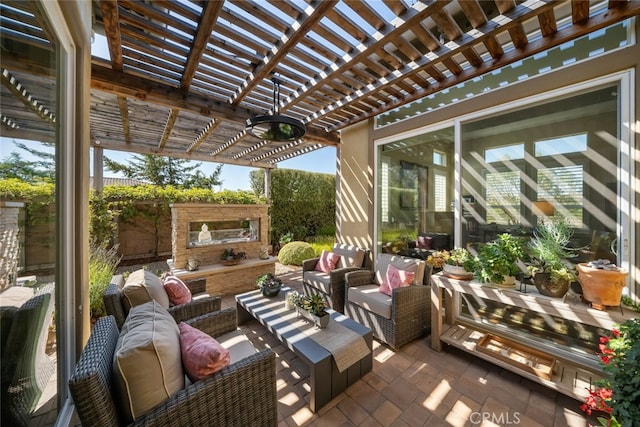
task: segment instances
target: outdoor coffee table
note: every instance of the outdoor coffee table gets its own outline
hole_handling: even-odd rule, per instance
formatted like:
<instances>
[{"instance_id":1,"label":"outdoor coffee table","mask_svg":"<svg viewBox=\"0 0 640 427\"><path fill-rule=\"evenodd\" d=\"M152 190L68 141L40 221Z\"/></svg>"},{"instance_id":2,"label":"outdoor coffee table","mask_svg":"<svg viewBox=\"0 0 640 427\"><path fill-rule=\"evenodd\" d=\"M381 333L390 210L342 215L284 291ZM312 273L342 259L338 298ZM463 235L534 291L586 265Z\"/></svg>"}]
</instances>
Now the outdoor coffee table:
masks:
<instances>
[{"instance_id":1,"label":"outdoor coffee table","mask_svg":"<svg viewBox=\"0 0 640 427\"><path fill-rule=\"evenodd\" d=\"M342 326L363 338L367 348L365 354L347 367L340 371L332 353L311 337L317 334L324 334L326 330L314 330L309 336L295 325L300 325L301 320L297 318L295 310L286 309L284 301L286 293L291 288L283 287L278 296L271 298L264 297L260 290L236 295L238 323L241 324L254 318L267 328L274 336L302 360L309 367L310 375L310 409L314 413L372 369L372 333L370 329L333 310L327 309L331 316L331 320L327 329L334 325L334 331Z\"/></svg>"}]
</instances>

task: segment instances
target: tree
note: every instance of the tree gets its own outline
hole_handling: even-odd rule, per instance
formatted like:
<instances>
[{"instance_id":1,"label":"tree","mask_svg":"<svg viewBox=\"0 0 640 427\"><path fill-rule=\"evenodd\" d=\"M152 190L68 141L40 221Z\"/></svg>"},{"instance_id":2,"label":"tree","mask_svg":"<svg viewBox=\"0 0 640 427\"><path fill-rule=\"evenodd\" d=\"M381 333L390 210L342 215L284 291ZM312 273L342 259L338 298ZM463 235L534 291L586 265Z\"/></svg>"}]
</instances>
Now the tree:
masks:
<instances>
[{"instance_id":1,"label":"tree","mask_svg":"<svg viewBox=\"0 0 640 427\"><path fill-rule=\"evenodd\" d=\"M218 165L211 175L206 176L198 169L201 163L190 164L190 160L172 158L163 156L142 154L143 155L134 155L128 165L122 164L105 157L105 165L107 169L113 172L122 172L126 177L145 181L158 186L165 186L170 185L185 188L202 188L213 189L213 186L221 185L220 175L222 170L222 164Z\"/></svg>"},{"instance_id":2,"label":"tree","mask_svg":"<svg viewBox=\"0 0 640 427\"><path fill-rule=\"evenodd\" d=\"M40 160L28 161L23 159L19 152L14 151L2 161L0 163L0 178L3 179L15 178L30 183L41 181L55 181L55 155L50 153L45 152L30 148L25 145L14 140L14 144L19 148L29 153Z\"/></svg>"}]
</instances>

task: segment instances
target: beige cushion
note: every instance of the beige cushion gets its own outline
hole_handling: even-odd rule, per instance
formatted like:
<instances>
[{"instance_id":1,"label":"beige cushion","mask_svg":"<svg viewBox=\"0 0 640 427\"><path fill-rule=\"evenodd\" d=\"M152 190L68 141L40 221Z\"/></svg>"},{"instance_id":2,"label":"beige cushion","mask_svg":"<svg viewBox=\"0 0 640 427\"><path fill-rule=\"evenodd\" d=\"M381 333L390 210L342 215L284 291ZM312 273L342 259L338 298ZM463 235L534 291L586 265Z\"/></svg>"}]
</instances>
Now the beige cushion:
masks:
<instances>
[{"instance_id":1,"label":"beige cushion","mask_svg":"<svg viewBox=\"0 0 640 427\"><path fill-rule=\"evenodd\" d=\"M378 285L373 284L347 288L347 298L348 302L358 305L367 310L390 320L391 318L392 297L379 292L379 288Z\"/></svg>"},{"instance_id":2,"label":"beige cushion","mask_svg":"<svg viewBox=\"0 0 640 427\"><path fill-rule=\"evenodd\" d=\"M364 249L353 246L342 244L335 243L333 247L331 252L335 254L341 256L336 267L338 268L353 267L362 267L364 261L365 253Z\"/></svg>"},{"instance_id":3,"label":"beige cushion","mask_svg":"<svg viewBox=\"0 0 640 427\"><path fill-rule=\"evenodd\" d=\"M246 336L240 330L236 330L217 337L215 338L223 347L229 351L230 355L230 363L232 364L256 353L256 349Z\"/></svg>"},{"instance_id":4,"label":"beige cushion","mask_svg":"<svg viewBox=\"0 0 640 427\"><path fill-rule=\"evenodd\" d=\"M132 307L122 329L116 347L113 360L114 380L122 411L128 423L139 417L177 392L184 388L184 374L181 359L179 333L178 326L172 316L155 301Z\"/></svg>"},{"instance_id":5,"label":"beige cushion","mask_svg":"<svg viewBox=\"0 0 640 427\"><path fill-rule=\"evenodd\" d=\"M28 300L34 296L34 289L29 287L13 286L0 293L0 306L7 307L15 307L19 308Z\"/></svg>"},{"instance_id":6,"label":"beige cushion","mask_svg":"<svg viewBox=\"0 0 640 427\"><path fill-rule=\"evenodd\" d=\"M146 303L153 300L160 304L163 308L168 309L170 304L169 298L164 288L162 280L152 272L144 269L140 269L131 273L127 279L122 290L122 297L127 311L132 307Z\"/></svg>"},{"instance_id":7,"label":"beige cushion","mask_svg":"<svg viewBox=\"0 0 640 427\"><path fill-rule=\"evenodd\" d=\"M424 278L425 262L422 260L414 258L390 255L390 254L377 254L375 274L377 284L382 284L384 278L385 278L388 267L390 264L401 270L415 272L415 278L413 284L422 285Z\"/></svg>"}]
</instances>

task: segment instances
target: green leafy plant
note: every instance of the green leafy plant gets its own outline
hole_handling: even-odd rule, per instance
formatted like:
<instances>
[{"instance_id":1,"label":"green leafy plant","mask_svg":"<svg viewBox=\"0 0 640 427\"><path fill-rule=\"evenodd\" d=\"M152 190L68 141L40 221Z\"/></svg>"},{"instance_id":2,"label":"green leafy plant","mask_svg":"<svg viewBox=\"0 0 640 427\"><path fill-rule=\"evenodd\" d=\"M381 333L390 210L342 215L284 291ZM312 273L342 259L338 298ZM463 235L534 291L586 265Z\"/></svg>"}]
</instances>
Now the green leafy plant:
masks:
<instances>
[{"instance_id":1,"label":"green leafy plant","mask_svg":"<svg viewBox=\"0 0 640 427\"><path fill-rule=\"evenodd\" d=\"M95 239L90 243L89 266L89 287L90 309L91 317L100 317L106 315L102 297L104 292L110 283L121 258L117 252L117 246L113 246L109 248L99 243Z\"/></svg>"},{"instance_id":2,"label":"green leafy plant","mask_svg":"<svg viewBox=\"0 0 640 427\"><path fill-rule=\"evenodd\" d=\"M449 257L445 260L446 264L460 267L464 267L466 271L473 271L473 257L467 249L463 248L453 248L449 253Z\"/></svg>"},{"instance_id":3,"label":"green leafy plant","mask_svg":"<svg viewBox=\"0 0 640 427\"><path fill-rule=\"evenodd\" d=\"M302 308L312 313L317 316L322 316L326 314L325 307L326 309L327 305L322 296L317 294L312 295L304 297L302 300Z\"/></svg>"},{"instance_id":4,"label":"green leafy plant","mask_svg":"<svg viewBox=\"0 0 640 427\"><path fill-rule=\"evenodd\" d=\"M243 251L236 251L232 248L228 249L224 249L224 250L221 255L221 260L239 260L246 259L246 253Z\"/></svg>"},{"instance_id":5,"label":"green leafy plant","mask_svg":"<svg viewBox=\"0 0 640 427\"><path fill-rule=\"evenodd\" d=\"M553 281L566 280L570 282L576 280L575 272L566 265L566 260L574 258L576 254L576 249L570 247L570 241L573 235L573 231L569 226L563 217L558 217L552 220L546 220L534 230L533 235L527 246L528 252L531 258L531 262L529 262L528 269L532 274L539 273L550 273Z\"/></svg>"},{"instance_id":6,"label":"green leafy plant","mask_svg":"<svg viewBox=\"0 0 640 427\"><path fill-rule=\"evenodd\" d=\"M481 246L477 256L473 262L472 270L468 271L475 271L475 275L478 280L485 283L502 283L506 276L514 276L520 272L518 261L522 259L524 255L524 244L521 238L513 236L507 233L499 234L496 240L487 243Z\"/></svg>"},{"instance_id":7,"label":"green leafy plant","mask_svg":"<svg viewBox=\"0 0 640 427\"><path fill-rule=\"evenodd\" d=\"M266 274L259 276L256 281L256 286L261 289L266 288L273 289L282 287L282 280L276 277L271 273L266 273Z\"/></svg>"},{"instance_id":8,"label":"green leafy plant","mask_svg":"<svg viewBox=\"0 0 640 427\"><path fill-rule=\"evenodd\" d=\"M620 325L619 330L612 330L611 336L601 336L599 346L599 354L600 362L607 377L603 380L597 383L595 389L589 389L589 395L581 409L589 415L594 411L599 411L610 415L610 418L598 417L601 426L634 426L640 418L640 318L633 318Z\"/></svg>"}]
</instances>

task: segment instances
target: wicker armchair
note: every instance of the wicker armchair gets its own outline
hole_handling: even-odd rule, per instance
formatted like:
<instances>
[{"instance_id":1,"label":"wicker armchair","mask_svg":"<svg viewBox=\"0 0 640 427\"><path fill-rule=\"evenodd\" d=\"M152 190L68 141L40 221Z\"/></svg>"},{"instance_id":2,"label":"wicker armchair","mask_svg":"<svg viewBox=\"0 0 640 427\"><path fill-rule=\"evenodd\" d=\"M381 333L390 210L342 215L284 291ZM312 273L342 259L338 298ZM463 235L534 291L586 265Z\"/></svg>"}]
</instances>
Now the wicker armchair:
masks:
<instances>
[{"instance_id":1,"label":"wicker armchair","mask_svg":"<svg viewBox=\"0 0 640 427\"><path fill-rule=\"evenodd\" d=\"M1 425L28 425L31 417L45 388L55 370L54 364L46 353L47 339L54 309L54 284L48 284L41 288L32 297L13 312L10 324L3 322L3 327L9 329L6 333L6 342L2 342L1 379L2 410Z\"/></svg>"},{"instance_id":2,"label":"wicker armchair","mask_svg":"<svg viewBox=\"0 0 640 427\"><path fill-rule=\"evenodd\" d=\"M422 336L430 331L430 288L431 266L426 265L424 261L413 258L383 254L378 254L374 271L358 271L347 273L345 279L345 314L356 321L372 329L374 336L379 340L396 349ZM390 297L378 291L390 263L403 270L413 264L417 265L416 269L415 284L394 289Z\"/></svg>"},{"instance_id":3,"label":"wicker armchair","mask_svg":"<svg viewBox=\"0 0 640 427\"><path fill-rule=\"evenodd\" d=\"M207 378L191 384L134 421L133 425L160 426L277 426L277 402L275 354L268 348L231 364ZM122 417L117 404L113 399L114 380L112 370L113 356L119 336L119 331L113 316L106 316L98 320L82 353L69 382L69 389L82 425L89 426L122 426ZM193 319L185 322L215 337L237 330L236 309L230 308Z\"/></svg>"},{"instance_id":4,"label":"wicker armchair","mask_svg":"<svg viewBox=\"0 0 640 427\"><path fill-rule=\"evenodd\" d=\"M362 270L368 254L368 250L352 246L335 243L331 251L336 254L341 256L337 268L328 273L314 270L320 258L310 259L303 261L302 267L303 273L303 290L306 295L321 295L330 308L336 311L344 313L345 276L348 272Z\"/></svg>"},{"instance_id":5,"label":"wicker armchair","mask_svg":"<svg viewBox=\"0 0 640 427\"><path fill-rule=\"evenodd\" d=\"M217 296L210 296L206 294L206 278L185 282L194 297L189 303L169 307L169 311L177 322L188 320L221 309L221 297ZM114 316L118 328L122 328L128 312L122 298L122 293L121 291L125 281L122 275L115 275L103 295L103 300L107 314Z\"/></svg>"}]
</instances>

